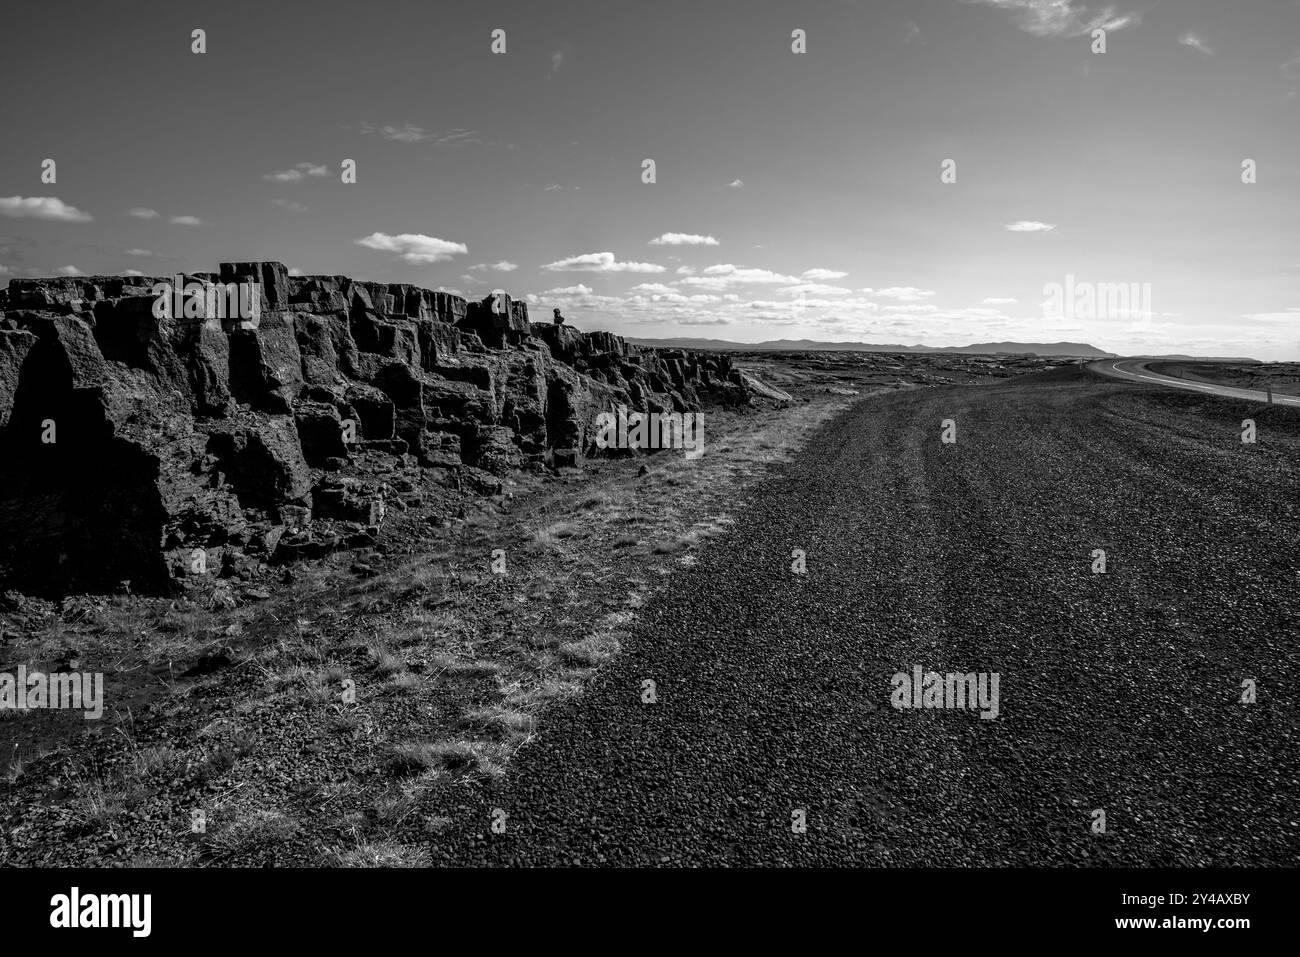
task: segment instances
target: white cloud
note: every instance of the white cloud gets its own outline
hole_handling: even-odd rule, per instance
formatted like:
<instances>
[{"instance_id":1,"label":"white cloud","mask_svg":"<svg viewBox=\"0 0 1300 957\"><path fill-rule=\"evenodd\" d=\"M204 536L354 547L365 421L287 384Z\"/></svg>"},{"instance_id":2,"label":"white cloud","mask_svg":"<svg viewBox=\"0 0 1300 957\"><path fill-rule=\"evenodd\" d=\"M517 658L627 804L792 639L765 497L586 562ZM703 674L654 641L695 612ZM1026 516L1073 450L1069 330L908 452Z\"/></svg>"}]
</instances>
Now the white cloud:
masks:
<instances>
[{"instance_id":1,"label":"white cloud","mask_svg":"<svg viewBox=\"0 0 1300 957\"><path fill-rule=\"evenodd\" d=\"M655 264L635 262L618 262L613 252L605 252L581 254L544 265L540 268L546 271L556 271L610 273L626 272L647 273L660 273L665 271L665 267Z\"/></svg>"},{"instance_id":2,"label":"white cloud","mask_svg":"<svg viewBox=\"0 0 1300 957\"><path fill-rule=\"evenodd\" d=\"M866 294L878 297L892 299L901 302L918 302L924 298L935 295L935 291L922 289L917 287L905 286L903 287L888 287L876 290L864 289L860 291Z\"/></svg>"},{"instance_id":3,"label":"white cloud","mask_svg":"<svg viewBox=\"0 0 1300 957\"><path fill-rule=\"evenodd\" d=\"M14 196L0 198L0 215L16 218L32 218L50 221L77 222L89 222L94 219L91 215L64 203L56 197L29 197Z\"/></svg>"},{"instance_id":4,"label":"white cloud","mask_svg":"<svg viewBox=\"0 0 1300 957\"><path fill-rule=\"evenodd\" d=\"M182 215L178 216L172 216L169 221L172 224L190 226L195 226L202 225L202 220L198 217L190 215Z\"/></svg>"},{"instance_id":5,"label":"white cloud","mask_svg":"<svg viewBox=\"0 0 1300 957\"><path fill-rule=\"evenodd\" d=\"M288 270L288 275L292 277L300 277L304 275L304 271L297 267L289 267Z\"/></svg>"},{"instance_id":6,"label":"white cloud","mask_svg":"<svg viewBox=\"0 0 1300 957\"><path fill-rule=\"evenodd\" d=\"M631 292L637 292L660 295L680 295L680 291L672 287L661 283L644 283L633 286Z\"/></svg>"},{"instance_id":7,"label":"white cloud","mask_svg":"<svg viewBox=\"0 0 1300 957\"><path fill-rule=\"evenodd\" d=\"M800 282L799 278L759 268L738 267L733 264L718 264L705 268L700 275L688 277L679 281L680 285L719 290L735 285L757 284L796 285Z\"/></svg>"},{"instance_id":8,"label":"white cloud","mask_svg":"<svg viewBox=\"0 0 1300 957\"><path fill-rule=\"evenodd\" d=\"M140 207L136 207L128 210L128 215L136 218L147 219L153 219L158 218L160 214L156 211L152 209Z\"/></svg>"},{"instance_id":9,"label":"white cloud","mask_svg":"<svg viewBox=\"0 0 1300 957\"><path fill-rule=\"evenodd\" d=\"M123 251L125 255L137 257L151 257L155 255L152 251L140 248L133 248Z\"/></svg>"},{"instance_id":10,"label":"white cloud","mask_svg":"<svg viewBox=\"0 0 1300 957\"><path fill-rule=\"evenodd\" d=\"M305 162L296 164L288 169L264 174L263 179L278 182L298 182L310 177L325 177L328 173L327 166Z\"/></svg>"},{"instance_id":11,"label":"white cloud","mask_svg":"<svg viewBox=\"0 0 1300 957\"><path fill-rule=\"evenodd\" d=\"M989 297L982 300L982 305L995 305L1016 304L1020 301L1016 298L1004 297Z\"/></svg>"},{"instance_id":12,"label":"white cloud","mask_svg":"<svg viewBox=\"0 0 1300 957\"><path fill-rule=\"evenodd\" d=\"M1043 37L1080 36L1099 28L1111 32L1141 24L1140 14L1134 13L1120 14L1112 4L1092 9L1074 0L964 0L968 3L978 3L1010 12L1017 26L1022 30L1035 36Z\"/></svg>"},{"instance_id":13,"label":"white cloud","mask_svg":"<svg viewBox=\"0 0 1300 957\"><path fill-rule=\"evenodd\" d=\"M649 241L649 245L695 245L716 246L720 243L712 235L687 234L683 233L667 232Z\"/></svg>"},{"instance_id":14,"label":"white cloud","mask_svg":"<svg viewBox=\"0 0 1300 957\"><path fill-rule=\"evenodd\" d=\"M841 279L848 276L848 272L819 268L813 268L804 271L802 275L803 280L818 281Z\"/></svg>"},{"instance_id":15,"label":"white cloud","mask_svg":"<svg viewBox=\"0 0 1300 957\"><path fill-rule=\"evenodd\" d=\"M593 289L583 284L579 284L572 286L555 288L545 291L542 295L561 297L566 296L589 296L593 294Z\"/></svg>"},{"instance_id":16,"label":"white cloud","mask_svg":"<svg viewBox=\"0 0 1300 957\"><path fill-rule=\"evenodd\" d=\"M688 265L681 265L674 271L679 275L694 275L696 271L695 268Z\"/></svg>"},{"instance_id":17,"label":"white cloud","mask_svg":"<svg viewBox=\"0 0 1300 957\"><path fill-rule=\"evenodd\" d=\"M1040 232L1051 231L1056 228L1056 224L1049 224L1037 221L1026 221L1022 220L1013 223L1005 224L1005 228L1010 231L1017 232Z\"/></svg>"},{"instance_id":18,"label":"white cloud","mask_svg":"<svg viewBox=\"0 0 1300 957\"><path fill-rule=\"evenodd\" d=\"M1212 55L1213 51L1204 39L1196 34L1189 31L1180 36L1178 42L1182 45L1187 46L1207 55Z\"/></svg>"},{"instance_id":19,"label":"white cloud","mask_svg":"<svg viewBox=\"0 0 1300 957\"><path fill-rule=\"evenodd\" d=\"M849 295L854 291L848 288L818 283L800 283L800 284L784 287L780 291L788 294L805 297L809 295L822 296L834 296Z\"/></svg>"},{"instance_id":20,"label":"white cloud","mask_svg":"<svg viewBox=\"0 0 1300 957\"><path fill-rule=\"evenodd\" d=\"M357 244L371 249L398 253L402 260L413 263L434 263L448 261L453 255L468 253L465 244L452 242L420 234L408 234L390 235L377 232L355 241Z\"/></svg>"},{"instance_id":21,"label":"white cloud","mask_svg":"<svg viewBox=\"0 0 1300 957\"><path fill-rule=\"evenodd\" d=\"M561 190L563 187L559 184L550 184L545 187L545 191L554 191Z\"/></svg>"},{"instance_id":22,"label":"white cloud","mask_svg":"<svg viewBox=\"0 0 1300 957\"><path fill-rule=\"evenodd\" d=\"M134 269L128 269L123 271L122 275L127 276L142 276L146 274L141 271Z\"/></svg>"},{"instance_id":23,"label":"white cloud","mask_svg":"<svg viewBox=\"0 0 1300 957\"><path fill-rule=\"evenodd\" d=\"M745 185L742 179L737 178L729 184L729 188L741 188Z\"/></svg>"},{"instance_id":24,"label":"white cloud","mask_svg":"<svg viewBox=\"0 0 1300 957\"><path fill-rule=\"evenodd\" d=\"M501 261L494 263L487 263L477 264L469 267L470 270L488 270L500 272L510 272L514 271L518 268L517 264L507 261Z\"/></svg>"},{"instance_id":25,"label":"white cloud","mask_svg":"<svg viewBox=\"0 0 1300 957\"><path fill-rule=\"evenodd\" d=\"M1294 324L1300 321L1300 307L1289 307L1283 311L1266 313L1243 314L1242 318L1252 322L1263 323Z\"/></svg>"},{"instance_id":26,"label":"white cloud","mask_svg":"<svg viewBox=\"0 0 1300 957\"><path fill-rule=\"evenodd\" d=\"M309 207L297 201L277 198L272 200L272 203L291 212L300 213L308 211Z\"/></svg>"},{"instance_id":27,"label":"white cloud","mask_svg":"<svg viewBox=\"0 0 1300 957\"><path fill-rule=\"evenodd\" d=\"M1281 65L1282 74L1289 79L1300 79L1300 51L1297 51L1296 55Z\"/></svg>"},{"instance_id":28,"label":"white cloud","mask_svg":"<svg viewBox=\"0 0 1300 957\"><path fill-rule=\"evenodd\" d=\"M559 71L564 64L565 55L562 50L558 50L551 53L551 68L550 72L552 75Z\"/></svg>"},{"instance_id":29,"label":"white cloud","mask_svg":"<svg viewBox=\"0 0 1300 957\"><path fill-rule=\"evenodd\" d=\"M59 276L76 277L85 275L79 268L74 265L66 265L55 269L54 274Z\"/></svg>"},{"instance_id":30,"label":"white cloud","mask_svg":"<svg viewBox=\"0 0 1300 957\"><path fill-rule=\"evenodd\" d=\"M0 265L0 275L7 275L11 274L11 270L7 267Z\"/></svg>"}]
</instances>

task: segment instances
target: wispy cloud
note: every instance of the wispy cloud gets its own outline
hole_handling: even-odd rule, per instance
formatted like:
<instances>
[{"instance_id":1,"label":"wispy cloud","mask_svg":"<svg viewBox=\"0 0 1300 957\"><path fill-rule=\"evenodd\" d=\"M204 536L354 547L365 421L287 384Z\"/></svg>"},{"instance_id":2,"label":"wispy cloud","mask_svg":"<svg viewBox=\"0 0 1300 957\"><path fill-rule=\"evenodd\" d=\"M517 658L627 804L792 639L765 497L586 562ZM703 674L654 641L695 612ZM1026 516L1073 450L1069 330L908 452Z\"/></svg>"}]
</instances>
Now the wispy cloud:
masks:
<instances>
[{"instance_id":1,"label":"wispy cloud","mask_svg":"<svg viewBox=\"0 0 1300 957\"><path fill-rule=\"evenodd\" d=\"M277 198L270 201L275 205L292 212L301 213L308 211L309 207L297 201Z\"/></svg>"},{"instance_id":2,"label":"wispy cloud","mask_svg":"<svg viewBox=\"0 0 1300 957\"><path fill-rule=\"evenodd\" d=\"M650 245L662 246L667 245L695 245L716 246L720 244L712 235L704 235L667 232L649 241Z\"/></svg>"},{"instance_id":3,"label":"wispy cloud","mask_svg":"<svg viewBox=\"0 0 1300 957\"><path fill-rule=\"evenodd\" d=\"M449 261L453 255L464 254L468 251L466 245L420 234L406 234L392 235L376 232L355 241L357 245L375 250L399 253L400 259L407 262L428 264Z\"/></svg>"},{"instance_id":4,"label":"wispy cloud","mask_svg":"<svg viewBox=\"0 0 1300 957\"><path fill-rule=\"evenodd\" d=\"M1017 298L1003 297L989 297L982 300L982 305L997 305L1018 304L1019 300Z\"/></svg>"},{"instance_id":5,"label":"wispy cloud","mask_svg":"<svg viewBox=\"0 0 1300 957\"><path fill-rule=\"evenodd\" d=\"M1057 225L1036 221L1029 221L1023 220L1012 223L1004 224L1006 229L1013 232L1045 232L1054 230Z\"/></svg>"},{"instance_id":6,"label":"wispy cloud","mask_svg":"<svg viewBox=\"0 0 1300 957\"><path fill-rule=\"evenodd\" d=\"M963 0L968 3L977 3L1010 12L1015 23L1022 30L1035 36L1046 37L1071 37L1087 34L1099 28L1112 32L1140 24L1140 15L1136 13L1120 13L1114 5L1090 8L1073 0Z\"/></svg>"},{"instance_id":7,"label":"wispy cloud","mask_svg":"<svg viewBox=\"0 0 1300 957\"><path fill-rule=\"evenodd\" d=\"M891 299L901 302L918 302L925 298L935 295L935 291L911 286L896 286L873 290L869 288L861 290L864 294Z\"/></svg>"},{"instance_id":8,"label":"wispy cloud","mask_svg":"<svg viewBox=\"0 0 1300 957\"><path fill-rule=\"evenodd\" d=\"M390 141L405 143L414 143L431 140L435 145L465 145L473 143L482 143L474 130L456 128L443 133L434 132L407 122L401 126L387 125L376 127L368 123L362 123L360 130L363 134L377 134Z\"/></svg>"},{"instance_id":9,"label":"wispy cloud","mask_svg":"<svg viewBox=\"0 0 1300 957\"><path fill-rule=\"evenodd\" d=\"M135 207L128 210L128 215L136 218L147 219L154 219L159 218L160 214L153 209L141 207Z\"/></svg>"},{"instance_id":10,"label":"wispy cloud","mask_svg":"<svg viewBox=\"0 0 1300 957\"><path fill-rule=\"evenodd\" d=\"M0 198L0 215L16 218L31 218L49 221L75 222L79 223L90 222L94 219L90 214L68 205L55 197L31 197L14 196Z\"/></svg>"},{"instance_id":11,"label":"wispy cloud","mask_svg":"<svg viewBox=\"0 0 1300 957\"><path fill-rule=\"evenodd\" d=\"M203 225L202 221L199 217L190 215L180 215L170 217L169 222L174 225L195 226Z\"/></svg>"},{"instance_id":12,"label":"wispy cloud","mask_svg":"<svg viewBox=\"0 0 1300 957\"><path fill-rule=\"evenodd\" d=\"M1192 48L1206 55L1213 55L1213 51L1205 40L1199 35L1189 31L1180 36L1178 42L1182 45Z\"/></svg>"},{"instance_id":13,"label":"wispy cloud","mask_svg":"<svg viewBox=\"0 0 1300 957\"><path fill-rule=\"evenodd\" d=\"M906 20L903 25L903 37L902 41L905 45L915 42L925 46L925 41L919 26L914 20Z\"/></svg>"},{"instance_id":14,"label":"wispy cloud","mask_svg":"<svg viewBox=\"0 0 1300 957\"><path fill-rule=\"evenodd\" d=\"M637 262L620 262L611 251L581 254L544 265L540 268L546 271L561 272L579 272L614 273L626 272L641 273L660 273L665 271L665 267L656 264Z\"/></svg>"},{"instance_id":15,"label":"wispy cloud","mask_svg":"<svg viewBox=\"0 0 1300 957\"><path fill-rule=\"evenodd\" d=\"M305 162L296 164L288 169L264 174L262 178L271 181L288 183L301 181L309 177L323 177L328 175L327 166Z\"/></svg>"},{"instance_id":16,"label":"wispy cloud","mask_svg":"<svg viewBox=\"0 0 1300 957\"><path fill-rule=\"evenodd\" d=\"M517 264L505 260L494 263L483 263L474 265L469 267L470 270L487 270L501 272L510 272L514 271L518 268Z\"/></svg>"},{"instance_id":17,"label":"wispy cloud","mask_svg":"<svg viewBox=\"0 0 1300 957\"><path fill-rule=\"evenodd\" d=\"M124 255L136 257L152 257L156 254L150 250L139 248L132 248L124 251Z\"/></svg>"},{"instance_id":18,"label":"wispy cloud","mask_svg":"<svg viewBox=\"0 0 1300 957\"><path fill-rule=\"evenodd\" d=\"M59 276L74 277L85 276L84 272L74 265L65 265L54 270L54 274Z\"/></svg>"},{"instance_id":19,"label":"wispy cloud","mask_svg":"<svg viewBox=\"0 0 1300 957\"><path fill-rule=\"evenodd\" d=\"M552 76L561 69L565 61L565 54L563 50L556 50L551 53L550 59L551 63L550 72Z\"/></svg>"},{"instance_id":20,"label":"wispy cloud","mask_svg":"<svg viewBox=\"0 0 1300 957\"><path fill-rule=\"evenodd\" d=\"M802 278L806 280L815 281L821 281L839 279L845 278L849 274L846 272L822 268L812 268L802 272Z\"/></svg>"},{"instance_id":21,"label":"wispy cloud","mask_svg":"<svg viewBox=\"0 0 1300 957\"><path fill-rule=\"evenodd\" d=\"M742 179L737 178L727 185L731 188L741 188L745 185Z\"/></svg>"}]
</instances>

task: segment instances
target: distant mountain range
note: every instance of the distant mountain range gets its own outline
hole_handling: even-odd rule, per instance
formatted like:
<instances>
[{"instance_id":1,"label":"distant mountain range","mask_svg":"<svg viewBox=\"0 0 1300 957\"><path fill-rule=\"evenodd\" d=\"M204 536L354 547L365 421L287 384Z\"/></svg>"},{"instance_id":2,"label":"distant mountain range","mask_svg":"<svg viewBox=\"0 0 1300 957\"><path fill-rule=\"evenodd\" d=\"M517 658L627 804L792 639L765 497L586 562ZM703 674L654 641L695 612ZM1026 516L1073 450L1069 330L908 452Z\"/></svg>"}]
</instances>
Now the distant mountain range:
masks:
<instances>
[{"instance_id":1,"label":"distant mountain range","mask_svg":"<svg viewBox=\"0 0 1300 957\"><path fill-rule=\"evenodd\" d=\"M825 342L810 340L779 340L756 343L742 343L713 339L682 337L665 339L626 338L628 342L651 347L702 350L753 351L829 351L972 354L1029 354L1041 356L1062 356L1092 358L1107 358L1116 356L1087 344L1063 342L1053 343L1022 343L1012 342L982 343L965 346L933 347L924 345L908 346L897 344L873 344L849 342Z\"/></svg>"},{"instance_id":2,"label":"distant mountain range","mask_svg":"<svg viewBox=\"0 0 1300 957\"><path fill-rule=\"evenodd\" d=\"M898 344L872 344L852 342L826 342L811 340L773 340L756 343L743 343L712 339L683 337L664 339L646 339L625 337L628 342L648 347L751 352L762 351L828 351L961 354L976 355L995 355L999 354L1073 357L1093 359L1117 358L1118 354L1103 351L1085 343L1058 342L1054 343L1034 343L1012 342L980 343L964 346L934 347L923 345L909 346ZM1257 364L1259 360L1241 357L1197 357L1171 354L1147 357L1155 359L1212 361Z\"/></svg>"}]
</instances>

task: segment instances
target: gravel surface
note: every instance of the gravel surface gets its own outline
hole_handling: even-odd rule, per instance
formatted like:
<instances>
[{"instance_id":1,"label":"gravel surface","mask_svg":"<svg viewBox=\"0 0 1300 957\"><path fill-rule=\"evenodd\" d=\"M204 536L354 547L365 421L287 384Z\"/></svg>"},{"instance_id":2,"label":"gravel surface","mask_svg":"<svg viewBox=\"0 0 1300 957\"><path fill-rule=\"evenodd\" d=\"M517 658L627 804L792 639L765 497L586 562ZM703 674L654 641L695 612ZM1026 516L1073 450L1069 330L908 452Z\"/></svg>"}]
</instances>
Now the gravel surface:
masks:
<instances>
[{"instance_id":1,"label":"gravel surface","mask_svg":"<svg viewBox=\"0 0 1300 957\"><path fill-rule=\"evenodd\" d=\"M518 754L504 781L447 790L450 827L431 848L437 861L450 864L787 865L1295 865L1300 857L1300 782L1296 721L1300 606L1296 601L1300 413L1107 381L1075 368L985 386L938 388L865 399L821 430L800 458L756 489L731 532L664 580L630 639L579 698L549 714L536 741ZM997 672L1000 715L983 721L975 711L891 708L891 676L917 666L940 672ZM957 444L940 443L942 419L957 421ZM1239 439L1245 416L1258 422L1258 444ZM795 547L807 551L807 574L790 571ZM1257 682L1257 702L1241 703L1243 678ZM1093 574L1093 549L1107 551L1107 573ZM656 682L657 703L641 701L646 679ZM506 812L504 834L492 830L494 809ZM1094 833L1097 809L1105 812L1105 833Z\"/></svg>"}]
</instances>

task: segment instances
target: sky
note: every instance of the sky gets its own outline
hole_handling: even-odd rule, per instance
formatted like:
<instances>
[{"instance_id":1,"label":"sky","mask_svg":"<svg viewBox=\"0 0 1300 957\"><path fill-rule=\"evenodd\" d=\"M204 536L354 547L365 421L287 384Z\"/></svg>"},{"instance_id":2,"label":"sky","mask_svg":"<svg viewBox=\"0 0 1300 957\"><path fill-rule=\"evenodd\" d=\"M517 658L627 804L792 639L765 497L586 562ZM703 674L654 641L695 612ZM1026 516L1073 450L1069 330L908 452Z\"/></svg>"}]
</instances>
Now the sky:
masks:
<instances>
[{"instance_id":1,"label":"sky","mask_svg":"<svg viewBox=\"0 0 1300 957\"><path fill-rule=\"evenodd\" d=\"M478 298L500 287L529 302L535 322L559 307L573 326L634 336L956 345L987 341L1082 341L1119 354L1182 353L1300 360L1300 0L878 0L630 2L613 0L274 3L44 2L6 8L0 82L0 277L209 271L225 260L280 260L298 272L423 285ZM1121 284L1134 292L1126 309L1049 295L1069 282L1075 291ZM193 30L202 28L207 52L193 53ZM342 162L356 162L356 182L343 182ZM504 31L504 52L493 52L493 31Z\"/></svg>"}]
</instances>

